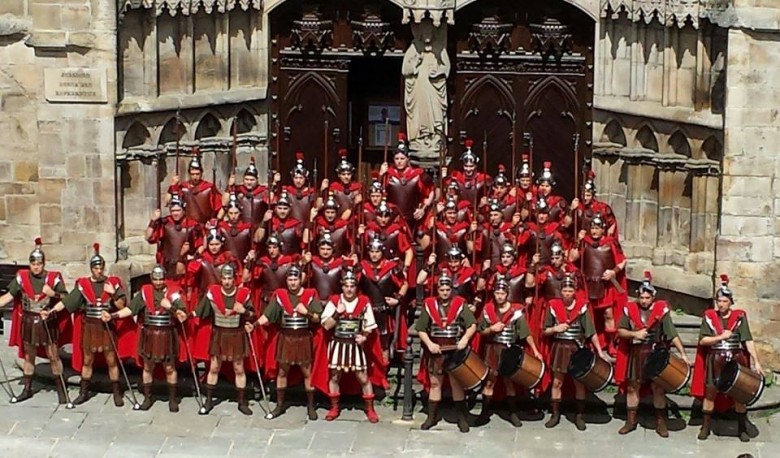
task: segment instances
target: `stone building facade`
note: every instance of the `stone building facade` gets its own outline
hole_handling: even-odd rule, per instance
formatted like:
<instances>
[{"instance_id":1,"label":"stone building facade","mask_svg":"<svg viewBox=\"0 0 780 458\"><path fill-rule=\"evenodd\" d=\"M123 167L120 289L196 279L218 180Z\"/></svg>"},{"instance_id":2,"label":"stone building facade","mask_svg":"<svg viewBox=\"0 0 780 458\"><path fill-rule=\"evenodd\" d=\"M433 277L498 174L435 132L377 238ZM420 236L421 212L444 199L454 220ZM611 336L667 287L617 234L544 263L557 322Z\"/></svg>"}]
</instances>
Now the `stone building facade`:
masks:
<instances>
[{"instance_id":1,"label":"stone building facade","mask_svg":"<svg viewBox=\"0 0 780 458\"><path fill-rule=\"evenodd\" d=\"M559 61L581 66L582 88L570 92L582 102L581 113L571 109L571 130L583 139L571 162L586 158L598 175L599 193L613 205L622 223L623 246L631 259L628 276L636 279L649 267L660 286L692 298L709 298L718 273L729 272L739 305L749 311L762 352L768 356L780 351L780 290L774 280L780 270L780 201L780 79L775 56L780 55L780 4L774 0L568 0L525 2L514 10L491 0L381 0L361 2L349 0L353 12L364 3L391 14L334 19L334 42L344 42L338 24L351 21L361 40L392 37L379 46L389 59L400 58L409 42L409 24L429 21L450 35L453 66L449 113L455 124L448 134L454 148L471 132L456 118L497 108L458 106L480 75L459 78L487 51L499 63L514 62L521 73L535 66L534 53L563 49ZM24 262L34 237L42 235L48 256L72 279L83 272L92 242L102 243L115 271L129 278L148 271L154 250L140 238L159 197L177 170L183 175L195 145L202 151L207 177L224 186L236 160L241 170L254 155L263 172L289 134L280 125L283 92L277 69L285 56L271 19L308 9L304 0L2 0L0 8L0 176L0 263ZM594 32L589 46L580 47L538 39L551 29L564 30L558 38L573 35L554 22L511 31L512 23L522 23L524 12L549 8L561 17L574 18ZM492 89L476 99L505 100L511 106L544 84L498 74L487 78ZM327 39L326 20L309 15L309 35ZM490 164L507 161L507 143L490 149ZM376 51L344 47L327 50L335 56L352 56ZM323 81L350 73L337 65ZM556 86L562 94L578 83L570 80ZM780 368L780 359L771 355L769 363ZM565 172L576 176L579 165Z\"/></svg>"}]
</instances>

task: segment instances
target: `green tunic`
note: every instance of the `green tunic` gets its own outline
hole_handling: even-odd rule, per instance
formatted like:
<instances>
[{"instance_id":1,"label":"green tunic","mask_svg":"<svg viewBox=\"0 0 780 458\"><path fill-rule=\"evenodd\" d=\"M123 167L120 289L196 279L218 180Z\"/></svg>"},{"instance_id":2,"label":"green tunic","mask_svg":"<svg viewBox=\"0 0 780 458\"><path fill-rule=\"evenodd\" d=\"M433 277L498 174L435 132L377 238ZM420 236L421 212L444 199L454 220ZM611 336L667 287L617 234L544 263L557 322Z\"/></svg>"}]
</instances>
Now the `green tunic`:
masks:
<instances>
[{"instance_id":1,"label":"green tunic","mask_svg":"<svg viewBox=\"0 0 780 458\"><path fill-rule=\"evenodd\" d=\"M523 340L527 338L530 334L530 330L524 313L522 316L513 322L514 332L515 332L516 340ZM487 316L483 316L480 321L477 329L481 332L488 328L493 324L489 322ZM497 309L497 313L500 317L500 313Z\"/></svg>"},{"instance_id":2,"label":"green tunic","mask_svg":"<svg viewBox=\"0 0 780 458\"><path fill-rule=\"evenodd\" d=\"M275 294L264 310L263 315L267 318L269 322L276 324L280 324L284 313L284 309L281 304L280 305L276 298ZM316 294L308 305L308 310L312 313L319 315L321 315L323 311L323 306ZM299 297L293 294L289 294L290 301L292 305L293 309L300 303Z\"/></svg>"},{"instance_id":3,"label":"green tunic","mask_svg":"<svg viewBox=\"0 0 780 458\"><path fill-rule=\"evenodd\" d=\"M575 321L581 325L585 339L590 339L596 332L594 323L590 313L586 313L580 314ZM547 312L544 323L544 329L545 329L558 325L550 307Z\"/></svg>"},{"instance_id":4,"label":"green tunic","mask_svg":"<svg viewBox=\"0 0 780 458\"><path fill-rule=\"evenodd\" d=\"M69 294L62 299L62 301L66 309L71 313L73 313L86 307L88 303L77 286ZM101 297L103 293L106 279L104 278L98 281L90 280L96 297ZM126 296L126 294L123 288L119 286L116 290L113 296L112 303Z\"/></svg>"},{"instance_id":5,"label":"green tunic","mask_svg":"<svg viewBox=\"0 0 780 458\"><path fill-rule=\"evenodd\" d=\"M146 309L146 303L141 292L139 292L134 297L128 306L132 312L133 315L138 315L141 311ZM155 306L160 307L160 303L165 296L165 290L158 290L154 289L154 302ZM171 302L172 306L172 310L187 310L180 297Z\"/></svg>"},{"instance_id":6,"label":"green tunic","mask_svg":"<svg viewBox=\"0 0 780 458\"><path fill-rule=\"evenodd\" d=\"M678 333L674 325L670 314L668 312L663 318L660 324L660 328L658 325L653 326L655 330L661 330L661 335L655 340L660 341L670 341L679 336ZM631 331L635 331L636 329L632 320L627 315L623 315L619 321L618 325L618 329L623 329Z\"/></svg>"},{"instance_id":7,"label":"green tunic","mask_svg":"<svg viewBox=\"0 0 780 458\"><path fill-rule=\"evenodd\" d=\"M196 315L201 318L208 318L214 314L212 304L207 295L204 295L195 310ZM232 310L235 304L235 295L228 296L223 294L224 302L226 310ZM253 315L253 306L251 302L251 298L248 298L246 302L243 305L246 310L245 315L249 321Z\"/></svg>"},{"instance_id":8,"label":"green tunic","mask_svg":"<svg viewBox=\"0 0 780 458\"><path fill-rule=\"evenodd\" d=\"M734 333L739 335L739 342L753 341L752 334L747 319L742 319L734 332ZM715 336L715 334L704 319L700 327L699 340L700 340L704 337L710 337ZM721 317L722 328L727 330L728 319Z\"/></svg>"},{"instance_id":9,"label":"green tunic","mask_svg":"<svg viewBox=\"0 0 780 458\"><path fill-rule=\"evenodd\" d=\"M47 272L43 270L41 276L36 276L31 273L29 277L31 280L31 284L35 293L38 294L42 293L42 290L46 280ZM23 292L21 286L15 277L10 283L8 287L8 292L15 298L20 298ZM59 281L53 288L56 294L55 297L62 297L67 295L68 293L63 281Z\"/></svg>"},{"instance_id":10,"label":"green tunic","mask_svg":"<svg viewBox=\"0 0 780 458\"><path fill-rule=\"evenodd\" d=\"M456 319L456 323L464 330L476 323L476 318L468 307L467 307L465 303ZM433 322L425 307L423 307L420 315L414 328L419 332L430 332L430 329ZM442 316L446 316L448 309L443 311Z\"/></svg>"}]
</instances>

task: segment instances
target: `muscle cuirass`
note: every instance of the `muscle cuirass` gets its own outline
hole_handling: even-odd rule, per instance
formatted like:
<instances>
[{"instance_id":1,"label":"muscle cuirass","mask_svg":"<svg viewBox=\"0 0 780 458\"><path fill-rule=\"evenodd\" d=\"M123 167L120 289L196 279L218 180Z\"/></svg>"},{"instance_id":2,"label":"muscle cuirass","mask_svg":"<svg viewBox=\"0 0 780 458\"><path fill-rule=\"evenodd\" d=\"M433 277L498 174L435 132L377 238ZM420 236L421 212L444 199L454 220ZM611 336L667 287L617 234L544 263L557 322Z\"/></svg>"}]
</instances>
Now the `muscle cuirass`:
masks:
<instances>
[{"instance_id":1,"label":"muscle cuirass","mask_svg":"<svg viewBox=\"0 0 780 458\"><path fill-rule=\"evenodd\" d=\"M600 278L606 270L615 268L615 259L610 245L594 246L591 244L585 244L583 252L583 272L587 284L589 299L595 300L603 298L605 293L605 281Z\"/></svg>"},{"instance_id":2,"label":"muscle cuirass","mask_svg":"<svg viewBox=\"0 0 780 458\"><path fill-rule=\"evenodd\" d=\"M354 203L353 198L359 191L350 191L338 190L333 192L333 197L336 202L339 206L339 213L342 213L347 210L352 210L354 207Z\"/></svg>"},{"instance_id":3,"label":"muscle cuirass","mask_svg":"<svg viewBox=\"0 0 780 458\"><path fill-rule=\"evenodd\" d=\"M565 214L566 210L566 204L565 200L561 199L556 204L552 205L550 209L549 220L554 222L562 219ZM580 226L583 227L590 227L588 226Z\"/></svg>"},{"instance_id":4,"label":"muscle cuirass","mask_svg":"<svg viewBox=\"0 0 780 458\"><path fill-rule=\"evenodd\" d=\"M466 228L462 228L457 231L452 233L443 230L437 225L435 236L436 234L436 251L437 259L441 260L445 259L447 252L454 246L459 248L462 252L466 253L466 245L465 240L467 233Z\"/></svg>"},{"instance_id":5,"label":"muscle cuirass","mask_svg":"<svg viewBox=\"0 0 780 458\"><path fill-rule=\"evenodd\" d=\"M149 313L148 309L144 309L143 322L144 326L157 327L168 327L172 326L173 322L171 318L171 313L163 308L157 307L153 313Z\"/></svg>"},{"instance_id":6,"label":"muscle cuirass","mask_svg":"<svg viewBox=\"0 0 780 458\"><path fill-rule=\"evenodd\" d=\"M375 312L384 312L388 309L384 297L391 297L397 291L397 287L393 279L393 271L390 270L376 281L369 279L367 275L361 276L361 289L369 298Z\"/></svg>"},{"instance_id":7,"label":"muscle cuirass","mask_svg":"<svg viewBox=\"0 0 780 458\"><path fill-rule=\"evenodd\" d=\"M514 216L514 214L518 212L517 205L516 203L512 203L511 205L506 205L503 209L502 211L503 215L503 221L506 222L511 222Z\"/></svg>"},{"instance_id":8,"label":"muscle cuirass","mask_svg":"<svg viewBox=\"0 0 780 458\"><path fill-rule=\"evenodd\" d=\"M176 263L181 259L181 249L185 242L190 241L190 236L193 228L186 228L179 224L168 222L163 227L163 237L161 245L164 263L169 272L175 272Z\"/></svg>"},{"instance_id":9,"label":"muscle cuirass","mask_svg":"<svg viewBox=\"0 0 780 458\"><path fill-rule=\"evenodd\" d=\"M34 300L25 295L22 295L22 309L27 312L31 312L38 313L48 308L48 306L51 301L49 297L45 296L38 300Z\"/></svg>"},{"instance_id":10,"label":"muscle cuirass","mask_svg":"<svg viewBox=\"0 0 780 458\"><path fill-rule=\"evenodd\" d=\"M484 189L485 189L485 180L478 180L475 178L465 178L465 184L460 187L460 199L466 200L470 202L474 202L476 196L478 201L481 197L485 195Z\"/></svg>"},{"instance_id":11,"label":"muscle cuirass","mask_svg":"<svg viewBox=\"0 0 780 458\"><path fill-rule=\"evenodd\" d=\"M351 250L350 242L348 236L349 225L345 225L339 228L335 228L335 226L320 226L320 234L324 230L329 230L331 238L333 242L334 256L341 256L348 255Z\"/></svg>"},{"instance_id":12,"label":"muscle cuirass","mask_svg":"<svg viewBox=\"0 0 780 458\"><path fill-rule=\"evenodd\" d=\"M299 221L309 221L312 206L316 198L315 194L312 193L305 195L299 192L291 192L287 194L290 202L290 217L291 217Z\"/></svg>"},{"instance_id":13,"label":"muscle cuirass","mask_svg":"<svg viewBox=\"0 0 780 458\"><path fill-rule=\"evenodd\" d=\"M309 319L305 316L295 316L284 313L282 317L282 321L281 326L284 329L294 330L299 329L305 329L309 327Z\"/></svg>"},{"instance_id":14,"label":"muscle cuirass","mask_svg":"<svg viewBox=\"0 0 780 458\"><path fill-rule=\"evenodd\" d=\"M543 296L547 300L555 298L562 298L561 289L562 286L564 277L565 277L563 272L559 271L551 272L553 271L547 271L548 275L547 275L544 283Z\"/></svg>"},{"instance_id":15,"label":"muscle cuirass","mask_svg":"<svg viewBox=\"0 0 780 458\"><path fill-rule=\"evenodd\" d=\"M492 265L500 265L501 250L505 242L506 243L513 243L507 236L505 232L502 232L499 228L495 228L491 226L485 235L490 238L489 239L488 249Z\"/></svg>"},{"instance_id":16,"label":"muscle cuirass","mask_svg":"<svg viewBox=\"0 0 780 458\"><path fill-rule=\"evenodd\" d=\"M473 299L475 285L473 283L471 277L467 277L462 282L457 275L453 278L452 291L452 297L462 296L467 302L471 302Z\"/></svg>"},{"instance_id":17,"label":"muscle cuirass","mask_svg":"<svg viewBox=\"0 0 780 458\"><path fill-rule=\"evenodd\" d=\"M254 195L240 195L238 201L241 208L241 220L251 224L254 226L261 224L264 216L269 207L265 199L267 191Z\"/></svg>"},{"instance_id":18,"label":"muscle cuirass","mask_svg":"<svg viewBox=\"0 0 780 458\"><path fill-rule=\"evenodd\" d=\"M540 257L539 264L543 266L551 265L552 245L559 239L552 234L545 233L541 230L532 234L531 241L534 252L538 249Z\"/></svg>"},{"instance_id":19,"label":"muscle cuirass","mask_svg":"<svg viewBox=\"0 0 780 458\"><path fill-rule=\"evenodd\" d=\"M569 324L569 328L564 332L555 334L555 339L583 341L584 331L580 323L580 320L575 320L574 322Z\"/></svg>"},{"instance_id":20,"label":"muscle cuirass","mask_svg":"<svg viewBox=\"0 0 780 458\"><path fill-rule=\"evenodd\" d=\"M225 230L225 246L227 250L231 252L234 256L240 260L244 260L252 247L252 236L251 229L248 227L240 231L236 228L231 226Z\"/></svg>"},{"instance_id":21,"label":"muscle cuirass","mask_svg":"<svg viewBox=\"0 0 780 458\"><path fill-rule=\"evenodd\" d=\"M524 303L526 294L525 279L525 274L522 274L508 279L509 284L509 288L508 301L515 303Z\"/></svg>"},{"instance_id":22,"label":"muscle cuirass","mask_svg":"<svg viewBox=\"0 0 780 458\"><path fill-rule=\"evenodd\" d=\"M292 265L291 263L280 265L274 260L268 260L268 258L264 258L260 261L263 267L261 275L259 279L260 286L264 292L263 296L267 300L275 290L286 286L286 281L285 281L287 272Z\"/></svg>"},{"instance_id":23,"label":"muscle cuirass","mask_svg":"<svg viewBox=\"0 0 780 458\"><path fill-rule=\"evenodd\" d=\"M357 334L361 332L362 322L362 318L340 318L337 323L335 329L334 328L335 337L339 338L348 339L354 339Z\"/></svg>"},{"instance_id":24,"label":"muscle cuirass","mask_svg":"<svg viewBox=\"0 0 780 458\"><path fill-rule=\"evenodd\" d=\"M241 315L233 313L229 314L222 314L216 306L212 305L214 314L214 322L215 326L223 328L229 328L233 329L238 328L241 324Z\"/></svg>"},{"instance_id":25,"label":"muscle cuirass","mask_svg":"<svg viewBox=\"0 0 780 458\"><path fill-rule=\"evenodd\" d=\"M340 280L344 265L343 263L339 264L334 268L327 265L321 265L311 262L311 283L317 292L320 299L325 300L332 296L341 292Z\"/></svg>"},{"instance_id":26,"label":"muscle cuirass","mask_svg":"<svg viewBox=\"0 0 780 458\"><path fill-rule=\"evenodd\" d=\"M214 285L220 284L220 275L218 271L217 266L209 262L202 262L200 272L200 289L203 295L206 292L209 286Z\"/></svg>"},{"instance_id":27,"label":"muscle cuirass","mask_svg":"<svg viewBox=\"0 0 780 458\"><path fill-rule=\"evenodd\" d=\"M110 308L108 304L102 303L99 299L97 304L87 304L85 308L85 313L86 317L91 318L100 319L103 311L108 312Z\"/></svg>"},{"instance_id":28,"label":"muscle cuirass","mask_svg":"<svg viewBox=\"0 0 780 458\"><path fill-rule=\"evenodd\" d=\"M279 229L275 230L281 239L283 244L280 250L282 254L295 254L300 252L301 237L296 232L296 226L289 227L282 230L280 225Z\"/></svg>"},{"instance_id":29,"label":"muscle cuirass","mask_svg":"<svg viewBox=\"0 0 780 458\"><path fill-rule=\"evenodd\" d=\"M495 333L490 337L493 342L505 345L510 345L514 343L516 339L516 335L515 328L513 323L508 323L500 333Z\"/></svg>"},{"instance_id":30,"label":"muscle cuirass","mask_svg":"<svg viewBox=\"0 0 780 458\"><path fill-rule=\"evenodd\" d=\"M367 230L368 239L375 237L379 238L383 242L385 249L385 255L387 259L393 259L400 256L399 241L398 243L399 231L397 227L396 229L390 233L383 229L379 231L373 230Z\"/></svg>"},{"instance_id":31,"label":"muscle cuirass","mask_svg":"<svg viewBox=\"0 0 780 458\"><path fill-rule=\"evenodd\" d=\"M585 228L589 228L593 219L595 215L595 212L589 207L587 207L582 213L582 219L580 223L579 222L579 227Z\"/></svg>"},{"instance_id":32,"label":"muscle cuirass","mask_svg":"<svg viewBox=\"0 0 780 458\"><path fill-rule=\"evenodd\" d=\"M417 182L421 179L421 175L417 175L409 181L393 176L387 181L386 190L387 200L397 206L401 214L405 219L409 220L414 212L417 208L421 198Z\"/></svg>"},{"instance_id":33,"label":"muscle cuirass","mask_svg":"<svg viewBox=\"0 0 780 458\"><path fill-rule=\"evenodd\" d=\"M742 348L742 344L740 341L740 336L738 332L734 331L728 339L717 342L710 347L714 350L737 350Z\"/></svg>"},{"instance_id":34,"label":"muscle cuirass","mask_svg":"<svg viewBox=\"0 0 780 458\"><path fill-rule=\"evenodd\" d=\"M192 219L202 224L204 224L212 218L214 211L211 205L212 193L214 189L213 186L197 192L193 192L192 188L184 187L182 189L183 198L186 203L185 213L187 217Z\"/></svg>"},{"instance_id":35,"label":"muscle cuirass","mask_svg":"<svg viewBox=\"0 0 780 458\"><path fill-rule=\"evenodd\" d=\"M431 325L430 336L436 338L442 338L455 339L459 338L462 334L461 327L456 323L454 323L444 327L440 327L434 324Z\"/></svg>"}]
</instances>

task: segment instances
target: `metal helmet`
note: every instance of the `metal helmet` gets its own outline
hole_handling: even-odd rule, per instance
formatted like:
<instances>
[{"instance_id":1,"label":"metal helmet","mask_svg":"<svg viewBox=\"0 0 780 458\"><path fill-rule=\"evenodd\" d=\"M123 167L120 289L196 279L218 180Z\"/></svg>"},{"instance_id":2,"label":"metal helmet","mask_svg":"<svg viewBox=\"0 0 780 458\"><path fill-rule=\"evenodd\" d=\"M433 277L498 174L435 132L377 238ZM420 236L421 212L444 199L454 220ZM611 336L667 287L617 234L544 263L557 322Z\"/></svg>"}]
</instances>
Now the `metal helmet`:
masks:
<instances>
[{"instance_id":1,"label":"metal helmet","mask_svg":"<svg viewBox=\"0 0 780 458\"><path fill-rule=\"evenodd\" d=\"M324 230L320 237L318 241L318 247L321 246L328 246L332 247L334 246L334 242L331 235L330 231L326 230Z\"/></svg>"},{"instance_id":2,"label":"metal helmet","mask_svg":"<svg viewBox=\"0 0 780 458\"><path fill-rule=\"evenodd\" d=\"M291 203L291 201L289 195L286 191L282 191L279 196L275 203L275 204L278 208L279 206L290 207Z\"/></svg>"},{"instance_id":3,"label":"metal helmet","mask_svg":"<svg viewBox=\"0 0 780 458\"><path fill-rule=\"evenodd\" d=\"M308 169L304 166L304 153L299 150L296 154L296 162L293 168L290 173L293 177L297 175L302 176L308 179L309 173Z\"/></svg>"},{"instance_id":4,"label":"metal helmet","mask_svg":"<svg viewBox=\"0 0 780 458\"><path fill-rule=\"evenodd\" d=\"M227 263L222 266L220 270L220 274L222 278L235 278L236 274L236 271L233 265L229 263Z\"/></svg>"},{"instance_id":5,"label":"metal helmet","mask_svg":"<svg viewBox=\"0 0 780 458\"><path fill-rule=\"evenodd\" d=\"M443 271L442 271L438 278L437 285L438 286L451 286L453 285L453 281L452 277L448 274L446 270L445 270Z\"/></svg>"},{"instance_id":6,"label":"metal helmet","mask_svg":"<svg viewBox=\"0 0 780 458\"><path fill-rule=\"evenodd\" d=\"M164 280L166 277L166 272L165 268L161 265L158 264L153 267L150 274L150 278L153 280Z\"/></svg>"},{"instance_id":7,"label":"metal helmet","mask_svg":"<svg viewBox=\"0 0 780 458\"><path fill-rule=\"evenodd\" d=\"M452 198L448 198L446 202L444 207L444 211L457 211L458 209L458 204L456 199Z\"/></svg>"},{"instance_id":8,"label":"metal helmet","mask_svg":"<svg viewBox=\"0 0 780 458\"><path fill-rule=\"evenodd\" d=\"M383 199L380 203L376 209L376 214L379 216L391 216L393 212L393 211L385 199Z\"/></svg>"},{"instance_id":9,"label":"metal helmet","mask_svg":"<svg viewBox=\"0 0 780 458\"><path fill-rule=\"evenodd\" d=\"M446 255L447 259L453 261L460 261L463 259L464 255L462 251L457 246L453 246L447 251Z\"/></svg>"},{"instance_id":10,"label":"metal helmet","mask_svg":"<svg viewBox=\"0 0 780 458\"><path fill-rule=\"evenodd\" d=\"M408 157L409 153L408 151L407 138L405 133L400 133L399 131L398 136L398 144L396 148L395 154L402 154Z\"/></svg>"},{"instance_id":11,"label":"metal helmet","mask_svg":"<svg viewBox=\"0 0 780 458\"><path fill-rule=\"evenodd\" d=\"M505 175L506 169L503 164L498 164L498 171L496 175L493 180L494 185L505 186L510 186L511 183L509 178Z\"/></svg>"},{"instance_id":12,"label":"metal helmet","mask_svg":"<svg viewBox=\"0 0 780 458\"><path fill-rule=\"evenodd\" d=\"M349 162L347 158L348 152L347 148L341 148L338 152L339 158L340 156L340 161L337 165L335 170L338 175L345 172L354 173L355 169L354 165Z\"/></svg>"},{"instance_id":13,"label":"metal helmet","mask_svg":"<svg viewBox=\"0 0 780 458\"><path fill-rule=\"evenodd\" d=\"M323 205L323 210L327 210L330 209L338 211L339 207L340 207L337 201L333 192L330 192L327 199L326 200Z\"/></svg>"},{"instance_id":14,"label":"metal helmet","mask_svg":"<svg viewBox=\"0 0 780 458\"><path fill-rule=\"evenodd\" d=\"M596 195L596 188L595 181L596 175L593 170L589 170L586 176L586 178L583 184L583 192L589 192Z\"/></svg>"},{"instance_id":15,"label":"metal helmet","mask_svg":"<svg viewBox=\"0 0 780 458\"><path fill-rule=\"evenodd\" d=\"M716 290L715 299L723 297L728 298L732 304L735 302L734 295L733 291L729 287L729 278L727 274L720 274L721 283L720 287Z\"/></svg>"},{"instance_id":16,"label":"metal helmet","mask_svg":"<svg viewBox=\"0 0 780 458\"><path fill-rule=\"evenodd\" d=\"M290 267L286 273L286 277L288 278L292 277L301 278L302 274L302 270L299 265L295 264L291 266Z\"/></svg>"},{"instance_id":17,"label":"metal helmet","mask_svg":"<svg viewBox=\"0 0 780 458\"><path fill-rule=\"evenodd\" d=\"M656 288L652 284L652 276L650 271L644 271L644 274L642 282L639 285L637 289L637 295L641 295L642 293L646 292L650 294L655 298L657 292Z\"/></svg>"},{"instance_id":18,"label":"metal helmet","mask_svg":"<svg viewBox=\"0 0 780 458\"><path fill-rule=\"evenodd\" d=\"M555 181L554 177L552 173L552 165L550 161L545 161L543 164L543 169L542 173L537 180L537 184L546 183L550 184L551 186L555 186Z\"/></svg>"},{"instance_id":19,"label":"metal helmet","mask_svg":"<svg viewBox=\"0 0 780 458\"><path fill-rule=\"evenodd\" d=\"M602 215L600 214L602 213L596 213L592 219L591 222L591 227L593 226L597 226L602 228L602 229L606 227L606 221Z\"/></svg>"},{"instance_id":20,"label":"metal helmet","mask_svg":"<svg viewBox=\"0 0 780 458\"><path fill-rule=\"evenodd\" d=\"M177 206L183 209L186 208L186 203L182 196L177 193L173 193L170 200L169 199L168 205L169 209L173 209L172 208Z\"/></svg>"},{"instance_id":21,"label":"metal helmet","mask_svg":"<svg viewBox=\"0 0 780 458\"><path fill-rule=\"evenodd\" d=\"M239 211L243 210L238 200L238 196L233 192L232 191L229 195L229 200L226 206L227 210L228 209L234 208L239 210Z\"/></svg>"},{"instance_id":22,"label":"metal helmet","mask_svg":"<svg viewBox=\"0 0 780 458\"><path fill-rule=\"evenodd\" d=\"M376 193L384 194L385 189L379 174L378 172L372 172L371 176L372 180L371 184L369 188L369 194Z\"/></svg>"},{"instance_id":23,"label":"metal helmet","mask_svg":"<svg viewBox=\"0 0 780 458\"><path fill-rule=\"evenodd\" d=\"M479 163L480 158L472 152L472 148L474 143L473 139L467 139L463 142L466 149L461 155L460 159L463 164L473 164L475 165Z\"/></svg>"},{"instance_id":24,"label":"metal helmet","mask_svg":"<svg viewBox=\"0 0 780 458\"><path fill-rule=\"evenodd\" d=\"M45 254L42 250L42 239L39 237L34 240L35 248L30 252L29 257L29 262L31 263L36 262L40 262L45 263L46 259Z\"/></svg>"},{"instance_id":25,"label":"metal helmet","mask_svg":"<svg viewBox=\"0 0 780 458\"><path fill-rule=\"evenodd\" d=\"M503 291L508 292L510 288L510 285L505 276L498 276L496 281L493 286L494 291Z\"/></svg>"},{"instance_id":26,"label":"metal helmet","mask_svg":"<svg viewBox=\"0 0 780 458\"><path fill-rule=\"evenodd\" d=\"M253 176L254 178L258 178L259 176L259 172L256 166L255 158L254 157L250 157L250 161L249 165L245 171L244 176Z\"/></svg>"},{"instance_id":27,"label":"metal helmet","mask_svg":"<svg viewBox=\"0 0 780 458\"><path fill-rule=\"evenodd\" d=\"M369 251L381 251L383 252L385 248L384 244L380 238L376 237L372 237L369 241L367 245L367 247Z\"/></svg>"},{"instance_id":28,"label":"metal helmet","mask_svg":"<svg viewBox=\"0 0 780 458\"><path fill-rule=\"evenodd\" d=\"M90 268L98 266L103 267L105 266L105 260L100 254L100 247L99 243L94 243L93 248L94 252L92 257L89 260Z\"/></svg>"},{"instance_id":29,"label":"metal helmet","mask_svg":"<svg viewBox=\"0 0 780 458\"><path fill-rule=\"evenodd\" d=\"M270 234L266 240L266 246L276 246L280 248L283 244L283 242L282 238L275 232Z\"/></svg>"},{"instance_id":30,"label":"metal helmet","mask_svg":"<svg viewBox=\"0 0 780 458\"><path fill-rule=\"evenodd\" d=\"M543 196L539 196L537 200L535 208L537 214L538 213L549 213L550 211L550 207L547 201Z\"/></svg>"},{"instance_id":31,"label":"metal helmet","mask_svg":"<svg viewBox=\"0 0 780 458\"><path fill-rule=\"evenodd\" d=\"M576 288L577 283L576 278L575 278L573 273L566 273L564 276L561 284L561 288L567 287Z\"/></svg>"},{"instance_id":32,"label":"metal helmet","mask_svg":"<svg viewBox=\"0 0 780 458\"><path fill-rule=\"evenodd\" d=\"M550 251L552 257L553 256L563 256L564 254L564 249L560 242L556 240L552 243Z\"/></svg>"},{"instance_id":33,"label":"metal helmet","mask_svg":"<svg viewBox=\"0 0 780 458\"><path fill-rule=\"evenodd\" d=\"M488 201L488 207L490 212L502 212L504 208L504 207L500 200L493 198Z\"/></svg>"},{"instance_id":34,"label":"metal helmet","mask_svg":"<svg viewBox=\"0 0 780 458\"><path fill-rule=\"evenodd\" d=\"M347 268L344 272L341 279L341 284L344 285L348 284L355 285L358 283L359 277L356 271L352 268Z\"/></svg>"},{"instance_id":35,"label":"metal helmet","mask_svg":"<svg viewBox=\"0 0 780 458\"><path fill-rule=\"evenodd\" d=\"M523 154L521 159L521 163L518 172L518 178L527 177L532 178L534 174L533 173L530 162L530 154Z\"/></svg>"},{"instance_id":36,"label":"metal helmet","mask_svg":"<svg viewBox=\"0 0 780 458\"><path fill-rule=\"evenodd\" d=\"M193 156L188 166L188 170L196 170L203 171L203 167L201 161L201 157L199 147L195 146L197 147L193 147L192 152Z\"/></svg>"},{"instance_id":37,"label":"metal helmet","mask_svg":"<svg viewBox=\"0 0 780 458\"><path fill-rule=\"evenodd\" d=\"M208 244L212 241L219 241L220 243L224 243L225 237L223 233L219 228L215 227L210 227L206 235L206 243Z\"/></svg>"},{"instance_id":38,"label":"metal helmet","mask_svg":"<svg viewBox=\"0 0 780 458\"><path fill-rule=\"evenodd\" d=\"M509 254L513 256L514 257L516 257L517 253L517 251L515 247L512 243L508 242L505 242L501 247L500 253L503 254Z\"/></svg>"}]
</instances>

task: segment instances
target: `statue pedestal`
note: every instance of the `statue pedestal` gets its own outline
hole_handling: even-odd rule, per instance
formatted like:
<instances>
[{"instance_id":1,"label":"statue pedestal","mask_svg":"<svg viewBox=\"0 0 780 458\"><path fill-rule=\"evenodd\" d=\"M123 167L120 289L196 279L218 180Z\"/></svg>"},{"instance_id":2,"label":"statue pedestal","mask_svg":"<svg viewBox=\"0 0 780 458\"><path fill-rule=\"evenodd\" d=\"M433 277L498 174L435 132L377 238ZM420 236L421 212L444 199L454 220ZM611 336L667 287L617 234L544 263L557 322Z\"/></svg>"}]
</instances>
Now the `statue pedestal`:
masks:
<instances>
[{"instance_id":1,"label":"statue pedestal","mask_svg":"<svg viewBox=\"0 0 780 458\"><path fill-rule=\"evenodd\" d=\"M410 162L414 165L427 170L432 169L438 169L440 165L439 161L440 159L440 152L437 150L425 150L421 151L410 151Z\"/></svg>"}]
</instances>

